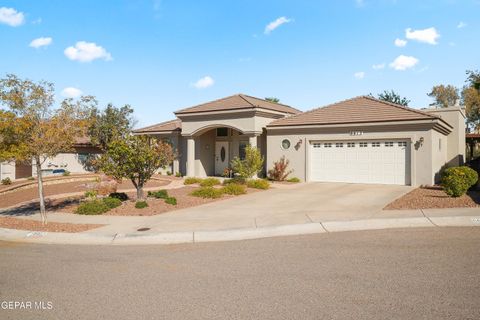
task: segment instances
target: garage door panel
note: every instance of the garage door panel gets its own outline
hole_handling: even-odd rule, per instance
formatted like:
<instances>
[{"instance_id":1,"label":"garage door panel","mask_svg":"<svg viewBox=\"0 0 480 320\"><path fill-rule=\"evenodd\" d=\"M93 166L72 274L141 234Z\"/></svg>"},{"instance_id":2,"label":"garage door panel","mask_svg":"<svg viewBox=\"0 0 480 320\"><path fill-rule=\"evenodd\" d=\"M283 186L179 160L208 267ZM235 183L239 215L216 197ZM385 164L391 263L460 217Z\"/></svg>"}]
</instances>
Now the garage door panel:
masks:
<instances>
[{"instance_id":1,"label":"garage door panel","mask_svg":"<svg viewBox=\"0 0 480 320\"><path fill-rule=\"evenodd\" d=\"M380 141L368 141L360 142L346 141L316 142L311 145L310 154L310 180L315 181L347 182L356 183L395 184L405 185L410 183L410 173L409 169L410 161L410 157L408 145L406 141Z\"/></svg>"}]
</instances>

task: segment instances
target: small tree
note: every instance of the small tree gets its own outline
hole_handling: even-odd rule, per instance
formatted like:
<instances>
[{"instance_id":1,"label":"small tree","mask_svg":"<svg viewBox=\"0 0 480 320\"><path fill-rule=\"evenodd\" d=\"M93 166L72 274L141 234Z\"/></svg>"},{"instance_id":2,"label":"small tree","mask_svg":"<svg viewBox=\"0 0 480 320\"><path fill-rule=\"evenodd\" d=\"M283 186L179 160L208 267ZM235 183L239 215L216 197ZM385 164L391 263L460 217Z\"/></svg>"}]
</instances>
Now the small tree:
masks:
<instances>
[{"instance_id":1,"label":"small tree","mask_svg":"<svg viewBox=\"0 0 480 320\"><path fill-rule=\"evenodd\" d=\"M112 141L108 145L106 153L101 157L99 162L101 170L108 175L110 175L119 180L123 178L129 178L137 191L137 199L140 200L144 199L143 187L158 169L170 164L174 160L175 156L171 145L165 142L152 139L146 136L129 136L124 139L120 139Z\"/></svg>"},{"instance_id":2,"label":"small tree","mask_svg":"<svg viewBox=\"0 0 480 320\"><path fill-rule=\"evenodd\" d=\"M264 159L260 152L259 148L248 145L245 149L245 159L241 160L240 158L236 157L231 161L231 165L234 171L241 177L246 179L250 179L256 175L261 171L263 167Z\"/></svg>"},{"instance_id":3,"label":"small tree","mask_svg":"<svg viewBox=\"0 0 480 320\"><path fill-rule=\"evenodd\" d=\"M289 174L293 172L293 170L287 170L289 164L289 160L286 159L285 156L282 156L279 161L274 162L274 165L272 169L268 171L268 174L271 179L275 181L283 181L287 178Z\"/></svg>"},{"instance_id":4,"label":"small tree","mask_svg":"<svg viewBox=\"0 0 480 320\"><path fill-rule=\"evenodd\" d=\"M279 103L280 101L280 99L275 97L266 97L265 100L271 102L275 103Z\"/></svg>"},{"instance_id":5,"label":"small tree","mask_svg":"<svg viewBox=\"0 0 480 320\"><path fill-rule=\"evenodd\" d=\"M467 84L463 87L462 92L462 103L465 107L466 111L467 124L470 130L476 131L480 131L480 71L467 71Z\"/></svg>"},{"instance_id":6,"label":"small tree","mask_svg":"<svg viewBox=\"0 0 480 320\"><path fill-rule=\"evenodd\" d=\"M435 100L431 105L436 107L445 108L450 106L454 106L460 98L458 90L455 86L450 85L444 86L446 85L437 85L432 88L431 92L427 94L427 95Z\"/></svg>"},{"instance_id":7,"label":"small tree","mask_svg":"<svg viewBox=\"0 0 480 320\"><path fill-rule=\"evenodd\" d=\"M49 158L55 156L62 152L71 150L77 138L85 135L88 124L90 110L97 104L93 97L82 97L78 100L65 99L57 109L53 109L54 101L54 87L52 83L42 81L35 83L29 80L23 80L13 75L7 75L5 79L0 79L0 104L8 109L0 111L0 160L13 160L35 165L37 175L42 223L47 224L43 186L42 164Z\"/></svg>"},{"instance_id":8,"label":"small tree","mask_svg":"<svg viewBox=\"0 0 480 320\"><path fill-rule=\"evenodd\" d=\"M393 90L388 91L384 89L384 92L380 93L377 95L379 100L380 100L397 104L404 106L409 106L407 105L411 102L406 97L402 97Z\"/></svg>"}]
</instances>

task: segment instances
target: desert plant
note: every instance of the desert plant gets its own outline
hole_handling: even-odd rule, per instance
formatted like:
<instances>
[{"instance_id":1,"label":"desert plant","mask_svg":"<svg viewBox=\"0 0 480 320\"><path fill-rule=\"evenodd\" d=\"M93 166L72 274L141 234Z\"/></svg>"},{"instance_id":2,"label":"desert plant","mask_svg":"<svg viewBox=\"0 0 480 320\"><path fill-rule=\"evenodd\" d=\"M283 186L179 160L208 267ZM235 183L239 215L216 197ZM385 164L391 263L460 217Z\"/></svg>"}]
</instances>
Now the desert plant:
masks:
<instances>
[{"instance_id":1,"label":"desert plant","mask_svg":"<svg viewBox=\"0 0 480 320\"><path fill-rule=\"evenodd\" d=\"M167 190L160 190L156 191L149 191L148 194L149 197L153 197L159 199L164 199L168 198L168 194Z\"/></svg>"},{"instance_id":2,"label":"desert plant","mask_svg":"<svg viewBox=\"0 0 480 320\"><path fill-rule=\"evenodd\" d=\"M114 198L118 199L122 201L124 201L128 200L128 195L126 193L122 192L113 192L115 193L110 193L109 196L110 198Z\"/></svg>"},{"instance_id":3,"label":"desert plant","mask_svg":"<svg viewBox=\"0 0 480 320\"><path fill-rule=\"evenodd\" d=\"M197 184L201 183L203 179L194 177L187 177L184 182L184 185Z\"/></svg>"},{"instance_id":4,"label":"desert plant","mask_svg":"<svg viewBox=\"0 0 480 320\"><path fill-rule=\"evenodd\" d=\"M12 183L11 179L8 177L3 179L2 178L1 183L3 185L11 185Z\"/></svg>"},{"instance_id":5,"label":"desert plant","mask_svg":"<svg viewBox=\"0 0 480 320\"><path fill-rule=\"evenodd\" d=\"M70 171L66 170L61 174L64 176L70 176Z\"/></svg>"},{"instance_id":6,"label":"desert plant","mask_svg":"<svg viewBox=\"0 0 480 320\"><path fill-rule=\"evenodd\" d=\"M216 198L220 198L223 194L223 190L212 187L202 187L200 188L195 190L190 194L193 196L204 198L212 198L212 199Z\"/></svg>"},{"instance_id":7,"label":"desert plant","mask_svg":"<svg viewBox=\"0 0 480 320\"><path fill-rule=\"evenodd\" d=\"M91 199L95 199L97 196L97 191L93 190L89 190L85 192L84 196L87 198Z\"/></svg>"},{"instance_id":8,"label":"desert plant","mask_svg":"<svg viewBox=\"0 0 480 320\"><path fill-rule=\"evenodd\" d=\"M135 208L140 209L142 209L148 207L148 203L145 201L137 201L135 204Z\"/></svg>"},{"instance_id":9,"label":"desert plant","mask_svg":"<svg viewBox=\"0 0 480 320\"><path fill-rule=\"evenodd\" d=\"M233 184L238 184L245 185L246 183L246 179L241 177L236 177L229 179L225 179L222 184L224 185Z\"/></svg>"},{"instance_id":10,"label":"desert plant","mask_svg":"<svg viewBox=\"0 0 480 320\"><path fill-rule=\"evenodd\" d=\"M200 182L200 186L203 187L211 187L216 185L220 185L221 183L219 179L210 177L212 178L208 178L204 179Z\"/></svg>"},{"instance_id":11,"label":"desert plant","mask_svg":"<svg viewBox=\"0 0 480 320\"><path fill-rule=\"evenodd\" d=\"M87 215L97 215L102 214L106 212L110 209L107 204L103 201L96 199L94 200L81 203L75 211L76 214Z\"/></svg>"},{"instance_id":12,"label":"desert plant","mask_svg":"<svg viewBox=\"0 0 480 320\"><path fill-rule=\"evenodd\" d=\"M231 195L239 195L244 194L246 193L246 189L245 185L236 184L234 183L230 183L222 188L223 192L223 193Z\"/></svg>"},{"instance_id":13,"label":"desert plant","mask_svg":"<svg viewBox=\"0 0 480 320\"><path fill-rule=\"evenodd\" d=\"M122 203L123 202L119 199L117 198L107 197L102 199L105 205L111 209L115 208L121 205Z\"/></svg>"},{"instance_id":14,"label":"desert plant","mask_svg":"<svg viewBox=\"0 0 480 320\"><path fill-rule=\"evenodd\" d=\"M241 160L240 158L236 157L231 161L231 165L233 170L241 177L247 179L251 178L258 174L262 170L264 161L263 157L260 152L260 150L256 147L248 145L245 149L245 159Z\"/></svg>"},{"instance_id":15,"label":"desert plant","mask_svg":"<svg viewBox=\"0 0 480 320\"><path fill-rule=\"evenodd\" d=\"M182 174L179 172L178 172L174 175L177 177L182 177Z\"/></svg>"},{"instance_id":16,"label":"desert plant","mask_svg":"<svg viewBox=\"0 0 480 320\"><path fill-rule=\"evenodd\" d=\"M465 194L471 186L475 185L478 180L478 174L472 169L468 167L452 167L445 170L442 175L442 181L441 183L444 190L449 196L454 197L459 197Z\"/></svg>"},{"instance_id":17,"label":"desert plant","mask_svg":"<svg viewBox=\"0 0 480 320\"><path fill-rule=\"evenodd\" d=\"M250 188L263 189L267 189L270 187L270 183L267 180L263 179L252 179L247 181L247 186Z\"/></svg>"},{"instance_id":18,"label":"desert plant","mask_svg":"<svg viewBox=\"0 0 480 320\"><path fill-rule=\"evenodd\" d=\"M292 177L292 178L287 179L287 181L292 183L296 183L300 182L300 179L296 177Z\"/></svg>"},{"instance_id":19,"label":"desert plant","mask_svg":"<svg viewBox=\"0 0 480 320\"><path fill-rule=\"evenodd\" d=\"M172 205L177 205L177 199L174 197L168 197L166 198L165 199L165 203Z\"/></svg>"},{"instance_id":20,"label":"desert plant","mask_svg":"<svg viewBox=\"0 0 480 320\"><path fill-rule=\"evenodd\" d=\"M171 176L172 174L172 172L170 171L168 171L166 172L167 176Z\"/></svg>"},{"instance_id":21,"label":"desert plant","mask_svg":"<svg viewBox=\"0 0 480 320\"><path fill-rule=\"evenodd\" d=\"M287 178L289 174L293 172L293 170L288 170L289 160L284 157L286 156L282 156L279 161L274 162L274 165L272 169L268 171L269 178L270 178L275 181L283 181Z\"/></svg>"},{"instance_id":22,"label":"desert plant","mask_svg":"<svg viewBox=\"0 0 480 320\"><path fill-rule=\"evenodd\" d=\"M27 180L32 181L36 180L35 179L32 175L31 177L28 177Z\"/></svg>"}]
</instances>

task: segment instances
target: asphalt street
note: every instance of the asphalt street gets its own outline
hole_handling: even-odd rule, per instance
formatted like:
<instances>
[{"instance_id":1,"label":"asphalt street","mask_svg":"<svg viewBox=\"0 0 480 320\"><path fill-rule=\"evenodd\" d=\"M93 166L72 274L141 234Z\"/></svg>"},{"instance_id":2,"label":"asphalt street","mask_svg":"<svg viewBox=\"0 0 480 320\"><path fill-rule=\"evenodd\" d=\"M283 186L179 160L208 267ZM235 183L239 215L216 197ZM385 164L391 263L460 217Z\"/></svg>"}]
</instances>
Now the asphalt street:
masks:
<instances>
[{"instance_id":1,"label":"asphalt street","mask_svg":"<svg viewBox=\"0 0 480 320\"><path fill-rule=\"evenodd\" d=\"M41 245L0 242L0 319L480 319L480 228L432 228L330 233L314 235L243 241L160 246L97 246Z\"/></svg>"}]
</instances>

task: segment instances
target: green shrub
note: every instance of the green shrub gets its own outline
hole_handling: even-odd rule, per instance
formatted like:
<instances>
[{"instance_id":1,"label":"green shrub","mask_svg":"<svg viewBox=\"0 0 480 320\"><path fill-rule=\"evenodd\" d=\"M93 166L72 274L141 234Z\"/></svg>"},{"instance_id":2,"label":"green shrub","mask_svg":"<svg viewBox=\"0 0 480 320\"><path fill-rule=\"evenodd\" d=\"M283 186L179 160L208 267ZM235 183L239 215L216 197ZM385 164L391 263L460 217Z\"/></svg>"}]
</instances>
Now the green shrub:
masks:
<instances>
[{"instance_id":1,"label":"green shrub","mask_svg":"<svg viewBox=\"0 0 480 320\"><path fill-rule=\"evenodd\" d=\"M211 187L202 187L200 188L195 190L190 194L193 196L204 198L219 198L223 195L223 191L222 189L218 189Z\"/></svg>"},{"instance_id":2,"label":"green shrub","mask_svg":"<svg viewBox=\"0 0 480 320\"><path fill-rule=\"evenodd\" d=\"M216 178L208 178L204 179L200 182L200 186L205 187L211 187L216 185L220 185L220 180Z\"/></svg>"},{"instance_id":3,"label":"green shrub","mask_svg":"<svg viewBox=\"0 0 480 320\"><path fill-rule=\"evenodd\" d=\"M288 170L289 162L290 161L284 157L286 156L282 156L279 161L274 162L274 165L272 169L268 171L268 174L269 178L275 181L284 181L287 177L289 174L293 172L293 170Z\"/></svg>"},{"instance_id":4,"label":"green shrub","mask_svg":"<svg viewBox=\"0 0 480 320\"><path fill-rule=\"evenodd\" d=\"M117 198L107 197L102 199L105 204L106 205L111 209L115 208L121 205L122 203L123 202L119 199Z\"/></svg>"},{"instance_id":5,"label":"green shrub","mask_svg":"<svg viewBox=\"0 0 480 320\"><path fill-rule=\"evenodd\" d=\"M122 192L113 192L115 193L110 193L109 196L110 198L114 198L118 199L122 201L124 201L128 200L128 195L126 193Z\"/></svg>"},{"instance_id":6,"label":"green shrub","mask_svg":"<svg viewBox=\"0 0 480 320\"><path fill-rule=\"evenodd\" d=\"M140 209L142 209L148 207L148 203L145 201L137 201L135 204L135 208Z\"/></svg>"},{"instance_id":7,"label":"green shrub","mask_svg":"<svg viewBox=\"0 0 480 320\"><path fill-rule=\"evenodd\" d=\"M300 181L300 179L296 177L293 177L286 180L289 182L294 183L299 183Z\"/></svg>"},{"instance_id":8,"label":"green shrub","mask_svg":"<svg viewBox=\"0 0 480 320\"><path fill-rule=\"evenodd\" d=\"M257 174L262 170L264 161L263 157L261 154L260 150L256 147L248 145L245 149L245 157L243 160L238 157L236 157L231 161L231 165L234 172L238 173L238 175L246 179L251 178Z\"/></svg>"},{"instance_id":9,"label":"green shrub","mask_svg":"<svg viewBox=\"0 0 480 320\"><path fill-rule=\"evenodd\" d=\"M184 185L188 185L201 183L202 181L202 179L201 178L191 177L187 177L184 182Z\"/></svg>"},{"instance_id":10,"label":"green shrub","mask_svg":"<svg viewBox=\"0 0 480 320\"><path fill-rule=\"evenodd\" d=\"M471 186L475 185L478 180L478 174L472 169L468 167L452 167L445 170L442 175L442 181L441 183L444 190L449 196L455 197L459 197L465 194Z\"/></svg>"},{"instance_id":11,"label":"green shrub","mask_svg":"<svg viewBox=\"0 0 480 320\"><path fill-rule=\"evenodd\" d=\"M89 190L85 192L84 196L87 198L96 198L97 196L97 191L93 190Z\"/></svg>"},{"instance_id":12,"label":"green shrub","mask_svg":"<svg viewBox=\"0 0 480 320\"><path fill-rule=\"evenodd\" d=\"M246 179L241 177L235 177L230 179L226 179L223 181L223 185L234 184L238 184L245 185L246 183Z\"/></svg>"},{"instance_id":13,"label":"green shrub","mask_svg":"<svg viewBox=\"0 0 480 320\"><path fill-rule=\"evenodd\" d=\"M270 185L270 184L267 180L261 179L252 179L247 181L247 185L249 188L264 189L269 189Z\"/></svg>"},{"instance_id":14,"label":"green shrub","mask_svg":"<svg viewBox=\"0 0 480 320\"><path fill-rule=\"evenodd\" d=\"M1 183L3 185L11 185L12 183L11 179L8 177L3 179L2 178Z\"/></svg>"},{"instance_id":15,"label":"green shrub","mask_svg":"<svg viewBox=\"0 0 480 320\"><path fill-rule=\"evenodd\" d=\"M36 179L32 176L30 177L28 177L27 180L32 181Z\"/></svg>"},{"instance_id":16,"label":"green shrub","mask_svg":"<svg viewBox=\"0 0 480 320\"><path fill-rule=\"evenodd\" d=\"M102 214L106 212L110 209L105 202L97 199L96 199L92 201L88 201L81 203L78 207L75 212L76 214L87 215L98 215Z\"/></svg>"},{"instance_id":17,"label":"green shrub","mask_svg":"<svg viewBox=\"0 0 480 320\"><path fill-rule=\"evenodd\" d=\"M148 197L153 197L159 199L164 199L168 198L168 194L167 190L160 190L156 191L149 191L148 193Z\"/></svg>"},{"instance_id":18,"label":"green shrub","mask_svg":"<svg viewBox=\"0 0 480 320\"><path fill-rule=\"evenodd\" d=\"M66 170L61 174L64 176L70 176L70 171Z\"/></svg>"},{"instance_id":19,"label":"green shrub","mask_svg":"<svg viewBox=\"0 0 480 320\"><path fill-rule=\"evenodd\" d=\"M231 183L223 187L223 193L231 195L239 195L244 194L246 193L246 189L245 185Z\"/></svg>"},{"instance_id":20,"label":"green shrub","mask_svg":"<svg viewBox=\"0 0 480 320\"><path fill-rule=\"evenodd\" d=\"M177 199L174 197L168 197L166 198L165 199L165 203L172 205L177 205Z\"/></svg>"},{"instance_id":21,"label":"green shrub","mask_svg":"<svg viewBox=\"0 0 480 320\"><path fill-rule=\"evenodd\" d=\"M166 172L167 176L171 176L172 174L172 172L170 171L168 171Z\"/></svg>"},{"instance_id":22,"label":"green shrub","mask_svg":"<svg viewBox=\"0 0 480 320\"><path fill-rule=\"evenodd\" d=\"M182 174L179 172L178 172L174 175L177 177L182 177Z\"/></svg>"}]
</instances>

